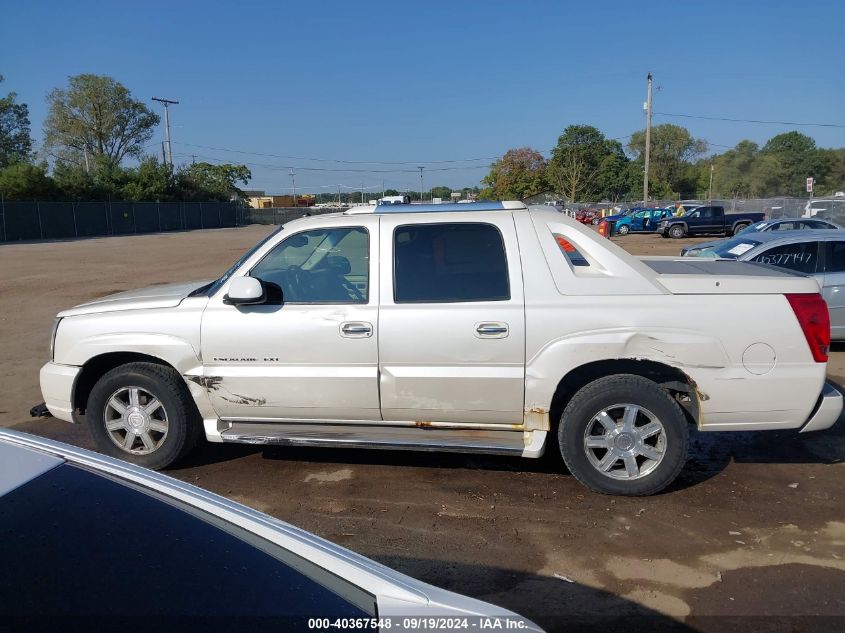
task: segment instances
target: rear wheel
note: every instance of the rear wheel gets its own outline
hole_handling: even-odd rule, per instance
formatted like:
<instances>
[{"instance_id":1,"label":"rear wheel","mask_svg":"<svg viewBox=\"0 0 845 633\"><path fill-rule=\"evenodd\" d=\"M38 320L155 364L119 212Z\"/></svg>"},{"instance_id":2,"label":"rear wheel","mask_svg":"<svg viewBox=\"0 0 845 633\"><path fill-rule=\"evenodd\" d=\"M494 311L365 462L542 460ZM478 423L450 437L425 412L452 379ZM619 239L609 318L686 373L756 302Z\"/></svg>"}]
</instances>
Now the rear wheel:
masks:
<instances>
[{"instance_id":1,"label":"rear wheel","mask_svg":"<svg viewBox=\"0 0 845 633\"><path fill-rule=\"evenodd\" d=\"M747 223L738 223L734 228L732 234L732 235L736 235L737 234L749 226L749 224Z\"/></svg>"},{"instance_id":2,"label":"rear wheel","mask_svg":"<svg viewBox=\"0 0 845 633\"><path fill-rule=\"evenodd\" d=\"M125 364L108 372L96 383L89 397L86 410L86 419L89 430L100 452L154 470L165 468L187 454L197 441L202 428L199 413L181 376L173 368L152 363L139 363Z\"/></svg>"},{"instance_id":3,"label":"rear wheel","mask_svg":"<svg viewBox=\"0 0 845 633\"><path fill-rule=\"evenodd\" d=\"M616 232L619 235L626 235L629 233L630 229L628 225L622 225L617 227Z\"/></svg>"},{"instance_id":4,"label":"rear wheel","mask_svg":"<svg viewBox=\"0 0 845 633\"><path fill-rule=\"evenodd\" d=\"M598 225L600 221L600 218L596 217L591 220L591 224L594 225Z\"/></svg>"},{"instance_id":5,"label":"rear wheel","mask_svg":"<svg viewBox=\"0 0 845 633\"><path fill-rule=\"evenodd\" d=\"M678 239L684 237L686 233L685 228L681 225L674 225L669 228L669 236L674 239Z\"/></svg>"},{"instance_id":6,"label":"rear wheel","mask_svg":"<svg viewBox=\"0 0 845 633\"><path fill-rule=\"evenodd\" d=\"M582 484L599 493L632 496L650 495L660 491L676 478L686 461L688 440L687 421L682 409L669 393L652 381L640 376L621 374L599 379L585 386L574 395L563 412L558 429L558 439L565 465Z\"/></svg>"}]
</instances>

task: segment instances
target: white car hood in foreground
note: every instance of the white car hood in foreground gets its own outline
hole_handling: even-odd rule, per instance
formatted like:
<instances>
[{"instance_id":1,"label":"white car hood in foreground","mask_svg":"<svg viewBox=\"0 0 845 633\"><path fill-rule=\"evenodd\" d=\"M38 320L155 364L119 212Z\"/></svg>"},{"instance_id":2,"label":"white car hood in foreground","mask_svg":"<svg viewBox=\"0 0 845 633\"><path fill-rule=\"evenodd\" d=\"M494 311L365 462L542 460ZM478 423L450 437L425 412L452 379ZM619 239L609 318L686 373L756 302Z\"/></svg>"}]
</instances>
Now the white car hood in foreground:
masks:
<instances>
[{"instance_id":1,"label":"white car hood in foreground","mask_svg":"<svg viewBox=\"0 0 845 633\"><path fill-rule=\"evenodd\" d=\"M207 281L186 282L156 285L141 289L126 291L102 297L79 305L59 313L57 317L64 317L125 310L176 307L192 291L208 283Z\"/></svg>"}]
</instances>

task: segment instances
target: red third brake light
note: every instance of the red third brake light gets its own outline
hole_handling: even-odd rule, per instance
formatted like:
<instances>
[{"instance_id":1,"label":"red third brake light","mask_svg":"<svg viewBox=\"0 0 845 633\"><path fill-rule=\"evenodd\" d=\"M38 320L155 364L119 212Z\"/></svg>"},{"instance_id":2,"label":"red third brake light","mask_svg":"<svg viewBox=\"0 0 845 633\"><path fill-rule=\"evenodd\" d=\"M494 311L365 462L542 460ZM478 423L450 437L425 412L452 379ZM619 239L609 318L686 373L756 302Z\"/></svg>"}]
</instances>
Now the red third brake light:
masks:
<instances>
[{"instance_id":1,"label":"red third brake light","mask_svg":"<svg viewBox=\"0 0 845 633\"><path fill-rule=\"evenodd\" d=\"M815 362L827 362L830 343L830 324L828 308L826 303L820 294L784 294L787 300L792 308L805 336Z\"/></svg>"}]
</instances>

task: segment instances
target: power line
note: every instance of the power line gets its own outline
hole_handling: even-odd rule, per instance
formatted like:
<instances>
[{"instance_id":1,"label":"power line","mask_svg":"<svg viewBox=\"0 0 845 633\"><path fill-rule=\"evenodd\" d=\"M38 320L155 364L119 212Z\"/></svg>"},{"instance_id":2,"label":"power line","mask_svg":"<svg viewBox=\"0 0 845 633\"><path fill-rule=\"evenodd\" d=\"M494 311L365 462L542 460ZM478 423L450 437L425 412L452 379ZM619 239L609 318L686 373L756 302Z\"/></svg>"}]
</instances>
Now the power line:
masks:
<instances>
[{"instance_id":1,"label":"power line","mask_svg":"<svg viewBox=\"0 0 845 633\"><path fill-rule=\"evenodd\" d=\"M805 126L825 127L834 128L845 128L845 124L824 123L804 122L776 121L747 119L741 119L722 117L669 113L656 112L654 114L662 116L707 120L733 122L765 124Z\"/></svg>"},{"instance_id":2,"label":"power line","mask_svg":"<svg viewBox=\"0 0 845 633\"><path fill-rule=\"evenodd\" d=\"M181 145L225 152L292 160L303 160L317 162L328 162L344 164L367 165L415 165L421 162L428 164L444 164L464 162L471 162L495 160L501 156L482 157L459 159L424 161L356 161L339 159L319 158L280 155L276 154L255 152L180 142L174 142L178 145Z\"/></svg>"},{"instance_id":3,"label":"power line","mask_svg":"<svg viewBox=\"0 0 845 633\"><path fill-rule=\"evenodd\" d=\"M294 165L286 165L262 163L243 161L244 165L279 170L287 170L294 169L304 171L338 173L417 173L418 169L408 169L404 168L390 169L371 169L349 168L342 169L332 168L309 167ZM429 171L464 171L470 169L479 169L486 166L464 166L462 167L450 167L430 168ZM196 154L176 153L177 156L195 156L202 159L222 163L228 162L224 159Z\"/></svg>"}]
</instances>

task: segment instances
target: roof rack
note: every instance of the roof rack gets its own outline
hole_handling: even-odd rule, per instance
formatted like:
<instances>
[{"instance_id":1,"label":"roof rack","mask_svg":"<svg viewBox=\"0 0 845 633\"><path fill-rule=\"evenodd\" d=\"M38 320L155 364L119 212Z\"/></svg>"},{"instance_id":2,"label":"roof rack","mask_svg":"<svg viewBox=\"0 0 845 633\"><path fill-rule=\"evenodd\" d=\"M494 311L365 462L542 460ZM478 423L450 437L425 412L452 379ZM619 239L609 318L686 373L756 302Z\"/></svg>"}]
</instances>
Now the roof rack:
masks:
<instances>
[{"instance_id":1,"label":"roof rack","mask_svg":"<svg viewBox=\"0 0 845 633\"><path fill-rule=\"evenodd\" d=\"M376 214L454 212L469 212L525 209L525 205L521 202L515 201L494 201L486 202L431 204L383 204L372 206L363 206L350 208L344 214L355 214L372 213Z\"/></svg>"}]
</instances>

